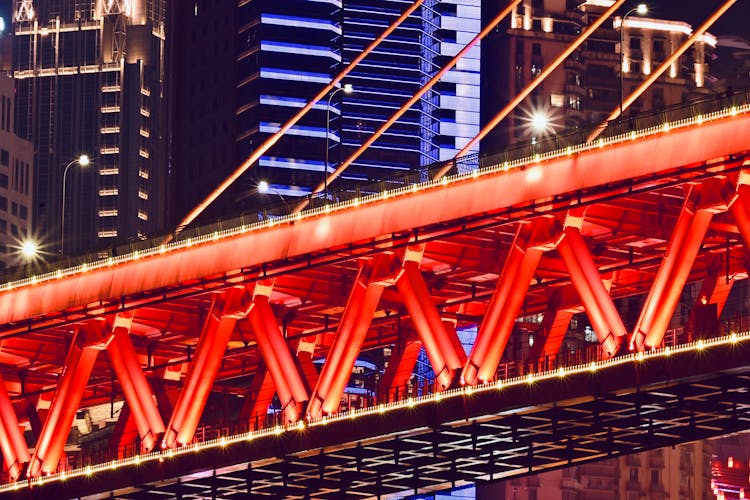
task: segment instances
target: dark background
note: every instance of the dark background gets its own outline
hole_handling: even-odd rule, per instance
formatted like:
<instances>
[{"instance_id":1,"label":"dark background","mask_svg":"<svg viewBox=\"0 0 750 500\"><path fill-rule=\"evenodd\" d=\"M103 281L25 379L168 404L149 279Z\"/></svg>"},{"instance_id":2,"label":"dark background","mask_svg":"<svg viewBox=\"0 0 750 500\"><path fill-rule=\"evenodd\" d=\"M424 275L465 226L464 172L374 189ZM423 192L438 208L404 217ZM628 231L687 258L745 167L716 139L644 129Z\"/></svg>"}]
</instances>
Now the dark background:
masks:
<instances>
[{"instance_id":1,"label":"dark background","mask_svg":"<svg viewBox=\"0 0 750 500\"><path fill-rule=\"evenodd\" d=\"M718 0L651 0L646 2L650 9L649 17L662 18L687 21L697 27L713 12L723 3ZM750 0L738 0L729 10L709 31L716 35L731 34L750 38ZM0 16L4 18L6 23L6 30L10 30L10 19L14 0L0 0ZM632 8L641 2L634 0L628 0L626 8Z\"/></svg>"}]
</instances>

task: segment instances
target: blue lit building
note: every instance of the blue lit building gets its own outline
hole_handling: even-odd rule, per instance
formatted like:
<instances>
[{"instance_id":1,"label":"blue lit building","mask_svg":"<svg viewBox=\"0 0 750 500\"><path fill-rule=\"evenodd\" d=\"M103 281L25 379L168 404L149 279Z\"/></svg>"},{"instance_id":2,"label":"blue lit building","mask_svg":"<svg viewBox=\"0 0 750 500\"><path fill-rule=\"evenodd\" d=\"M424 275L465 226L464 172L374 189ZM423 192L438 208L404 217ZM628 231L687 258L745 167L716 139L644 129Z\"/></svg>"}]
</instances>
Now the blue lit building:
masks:
<instances>
[{"instance_id":1,"label":"blue lit building","mask_svg":"<svg viewBox=\"0 0 750 500\"><path fill-rule=\"evenodd\" d=\"M196 204L380 34L412 3L401 0L258 0L206 2L201 0L175 3L175 57L178 103L175 107L174 166L179 195L175 199L177 221ZM204 220L235 211L248 210L306 194L322 182L328 144L328 173L344 160L470 40L480 30L480 0L428 0L344 80L354 86L354 93L337 92L329 105L324 98L206 212ZM479 48L478 44L434 89L426 94L334 183L333 189L382 178L452 157L479 129ZM257 184L262 179L271 185L267 193L258 193Z\"/></svg>"}]
</instances>

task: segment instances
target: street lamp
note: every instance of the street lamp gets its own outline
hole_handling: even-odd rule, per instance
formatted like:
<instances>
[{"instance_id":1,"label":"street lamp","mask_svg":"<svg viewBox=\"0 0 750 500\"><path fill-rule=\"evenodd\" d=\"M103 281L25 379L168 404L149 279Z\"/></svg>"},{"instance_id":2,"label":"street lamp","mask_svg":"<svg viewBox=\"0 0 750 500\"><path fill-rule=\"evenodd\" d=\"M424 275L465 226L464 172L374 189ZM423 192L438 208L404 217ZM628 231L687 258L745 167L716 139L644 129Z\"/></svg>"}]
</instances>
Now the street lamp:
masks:
<instances>
[{"instance_id":1,"label":"street lamp","mask_svg":"<svg viewBox=\"0 0 750 500\"><path fill-rule=\"evenodd\" d=\"M21 243L21 254L27 261L35 259L39 253L39 247L37 243L31 240L28 240Z\"/></svg>"},{"instance_id":2,"label":"street lamp","mask_svg":"<svg viewBox=\"0 0 750 500\"><path fill-rule=\"evenodd\" d=\"M336 89L330 93L327 104L326 113L326 130L325 153L324 171L323 175L324 179L324 192L325 200L328 200L327 185L327 178L329 163L329 140L330 118L330 113L331 103L334 96L342 90L346 94L351 94L355 90L351 84L345 84L344 86Z\"/></svg>"},{"instance_id":3,"label":"street lamp","mask_svg":"<svg viewBox=\"0 0 750 500\"><path fill-rule=\"evenodd\" d=\"M77 164L83 167L87 167L90 163L90 159L86 154L82 154L77 158L70 161L66 166L63 173L62 192L61 214L60 235L60 246L59 253L63 255L64 249L64 237L65 215L66 184L66 179L69 168L75 164Z\"/></svg>"},{"instance_id":4,"label":"street lamp","mask_svg":"<svg viewBox=\"0 0 750 500\"><path fill-rule=\"evenodd\" d=\"M634 13L641 15L644 15L648 13L648 6L642 3L625 13L621 20L620 31L620 82L619 91L620 97L619 101L620 107L620 117L622 117L623 111L623 93L624 57L624 38L625 22L628 16Z\"/></svg>"}]
</instances>

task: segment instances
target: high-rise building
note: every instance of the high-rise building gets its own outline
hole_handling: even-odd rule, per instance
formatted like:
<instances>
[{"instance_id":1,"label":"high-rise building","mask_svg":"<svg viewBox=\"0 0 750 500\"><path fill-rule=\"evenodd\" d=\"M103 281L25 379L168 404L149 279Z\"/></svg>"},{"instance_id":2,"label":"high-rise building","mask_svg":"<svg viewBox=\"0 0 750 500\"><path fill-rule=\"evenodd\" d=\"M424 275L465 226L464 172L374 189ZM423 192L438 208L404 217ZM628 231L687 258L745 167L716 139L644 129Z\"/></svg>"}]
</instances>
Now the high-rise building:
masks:
<instances>
[{"instance_id":1,"label":"high-rise building","mask_svg":"<svg viewBox=\"0 0 750 500\"><path fill-rule=\"evenodd\" d=\"M608 20L539 86L483 142L482 147L485 152L496 151L513 142L530 140L540 133L532 128L533 116L544 113L548 118L551 132L557 133L579 127L598 125L621 104L621 93L625 98L692 34L692 27L685 22L657 19L632 11L623 22L624 11ZM569 45L608 8L615 3L611 0L524 0L513 12L508 23L487 38L483 54L482 91L482 122L486 123L515 96L526 87ZM660 77L624 114L660 109L711 93L707 83L708 62L716 42L715 36L705 34ZM487 5L484 16L495 15Z\"/></svg>"},{"instance_id":2,"label":"high-rise building","mask_svg":"<svg viewBox=\"0 0 750 500\"><path fill-rule=\"evenodd\" d=\"M17 0L15 4L13 24L14 38L13 76L16 80L16 128L19 135L31 141L35 146L34 229L50 249L68 254L111 245L124 240L163 232L166 226L167 148L165 138L166 115L165 72L165 0L77 0ZM66 166L85 152L92 160L88 169L75 163L65 176Z\"/></svg>"},{"instance_id":3,"label":"high-rise building","mask_svg":"<svg viewBox=\"0 0 750 500\"><path fill-rule=\"evenodd\" d=\"M0 268L22 264L20 249L24 242L32 240L31 223L33 208L32 200L33 176L33 148L31 143L18 137L14 132L13 112L15 99L13 80L6 75L0 74Z\"/></svg>"},{"instance_id":4,"label":"high-rise building","mask_svg":"<svg viewBox=\"0 0 750 500\"><path fill-rule=\"evenodd\" d=\"M411 4L403 1L327 0L308 2L297 0L232 2L221 0L208 4L200 1L177 3L175 15L178 45L192 48L183 51L176 68L177 80L185 82L175 109L176 125L184 130L175 134L175 168L180 195L175 201L177 217L188 212L276 130L369 45ZM208 218L306 195L374 132L480 30L480 0L427 0L344 80L355 90L348 94L338 89L324 98L207 211ZM436 87L417 102L337 180L332 189L380 179L451 157L479 130L479 48L478 44ZM258 181L266 180L270 187L264 194L257 191ZM226 54L235 53L236 65L232 69Z\"/></svg>"}]
</instances>

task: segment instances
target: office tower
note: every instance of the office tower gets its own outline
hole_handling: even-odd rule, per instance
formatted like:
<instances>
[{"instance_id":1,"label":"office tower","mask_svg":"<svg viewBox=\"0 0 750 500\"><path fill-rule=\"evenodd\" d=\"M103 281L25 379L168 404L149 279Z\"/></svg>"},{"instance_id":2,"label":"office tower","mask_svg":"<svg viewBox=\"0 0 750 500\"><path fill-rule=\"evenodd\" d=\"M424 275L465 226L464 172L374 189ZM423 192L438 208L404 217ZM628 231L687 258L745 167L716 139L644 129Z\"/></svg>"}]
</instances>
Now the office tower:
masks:
<instances>
[{"instance_id":1,"label":"office tower","mask_svg":"<svg viewBox=\"0 0 750 500\"><path fill-rule=\"evenodd\" d=\"M30 231L33 208L32 201L33 173L32 165L33 157L33 148L31 143L18 137L14 132L13 112L14 106L14 89L13 80L6 75L0 74L0 269L24 263L21 253L22 244L33 236Z\"/></svg>"},{"instance_id":2,"label":"office tower","mask_svg":"<svg viewBox=\"0 0 750 500\"><path fill-rule=\"evenodd\" d=\"M532 128L532 117L537 114L544 114L549 122L546 135L576 128L598 125L620 105L620 79L622 75L622 92L625 98L692 34L692 27L685 22L658 19L631 11L623 26L622 17L628 10L624 9L619 14L611 17L498 126L483 142L482 147L487 152L496 151L513 142L532 140L546 134ZM486 123L508 102L535 79L580 33L615 2L609 0L525 0L513 12L510 21L486 40L483 55L482 92L482 122ZM706 33L682 56L624 113L626 117L633 113L659 109L708 94L708 64L717 39ZM492 15L490 6L485 6L484 17Z\"/></svg>"},{"instance_id":3,"label":"office tower","mask_svg":"<svg viewBox=\"0 0 750 500\"><path fill-rule=\"evenodd\" d=\"M177 126L185 131L175 136L175 170L182 195L175 200L177 216L185 214L375 39L409 6L410 2L390 0L376 2L360 0L305 2L298 0L229 2L220 0L210 5L192 1L174 6L178 44L192 47L182 53L176 80L185 82L180 99L184 104L175 106ZM338 88L324 98L209 209L204 219L305 196L324 180L324 171L332 172L479 31L480 0L427 0L343 81L353 86L353 93L348 94ZM452 157L479 129L479 45L434 89L426 94L331 186L331 191L381 179ZM236 65L230 70L226 57L229 50L235 53ZM257 186L261 180L268 181L269 189L259 194ZM234 29L235 37L228 41L229 28ZM234 142L231 150L226 149L230 139Z\"/></svg>"},{"instance_id":4,"label":"office tower","mask_svg":"<svg viewBox=\"0 0 750 500\"><path fill-rule=\"evenodd\" d=\"M165 132L165 0L112 0L19 0L14 3L14 74L17 89L16 124L17 133L35 145L34 228L51 251L68 254L107 246L132 238L140 238L165 231L167 168ZM92 161L89 168L71 161L86 153Z\"/></svg>"}]
</instances>

